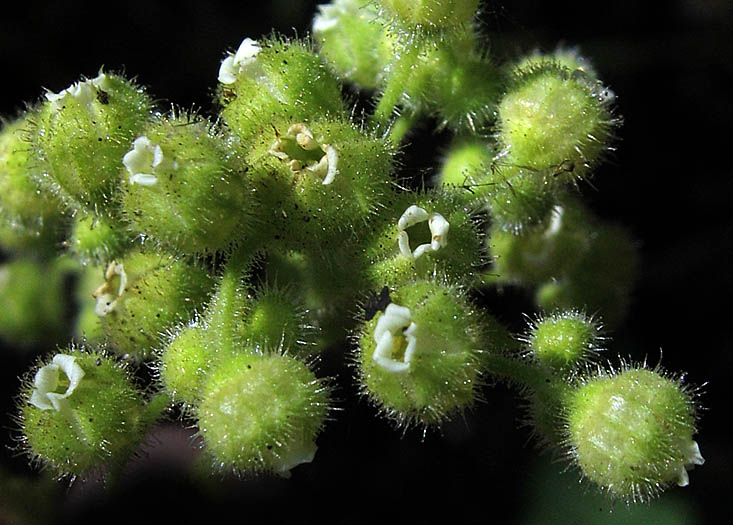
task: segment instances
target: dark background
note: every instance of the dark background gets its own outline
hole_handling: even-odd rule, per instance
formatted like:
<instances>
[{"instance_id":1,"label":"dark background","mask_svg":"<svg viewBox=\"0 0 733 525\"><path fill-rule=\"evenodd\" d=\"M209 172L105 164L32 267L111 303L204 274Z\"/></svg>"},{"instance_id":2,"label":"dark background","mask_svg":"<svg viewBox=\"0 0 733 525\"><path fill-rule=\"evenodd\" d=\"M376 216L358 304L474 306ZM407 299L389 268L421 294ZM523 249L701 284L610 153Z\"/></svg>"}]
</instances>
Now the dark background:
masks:
<instances>
[{"instance_id":1,"label":"dark background","mask_svg":"<svg viewBox=\"0 0 733 525\"><path fill-rule=\"evenodd\" d=\"M699 444L708 464L691 473L691 484L631 513L619 503L610 518L627 523L651 523L644 513L676 508L675 516L688 523L711 523L730 497L731 440L727 431L731 377L731 205L733 166L730 161L733 81L733 8L728 0L648 2L536 2L516 0L505 4L486 1L483 15L493 54L503 61L537 48L550 51L559 43L579 47L618 96L618 109L624 120L617 153L582 190L598 215L627 226L638 240L643 261L641 278L627 324L613 334L612 351L656 363L662 351L666 369L687 372L690 383L705 384ZM370 517L389 522L402 516L430 521L446 513L454 521L492 521L501 515L503 523L549 523L555 518L575 524L576 506L593 505L598 519L608 519L609 502L575 493L577 474L560 475L562 463L547 470L548 454L540 455L528 442L529 430L517 423L523 411L516 395L502 386L485 391L487 401L456 423L422 441L420 432L397 432L365 403L354 401L354 389L343 370L338 380L341 411L320 438L316 462L295 470L291 480L192 480L185 468L195 455L180 424L163 429L168 437L151 444L148 458L134 463L122 485L104 492L96 482L28 491L32 504L23 506L43 522L85 522L103 518L118 521L159 517L185 520L195 515L215 522L227 514L238 522L297 518L304 522L357 522ZM0 115L10 118L42 94L42 86L57 92L84 75L94 77L100 66L134 75L167 107L170 103L209 111L220 60L246 36L257 37L275 30L286 35L306 35L317 2L304 0L236 3L190 1L130 3L96 2L17 2L2 9ZM0 410L10 412L18 380L34 357L7 349L0 356ZM11 420L0 416L0 475L25 483L36 476L9 449ZM412 149L406 153L433 165L440 151ZM324 374L340 370L335 357L324 365ZM0 496L0 524L5 517ZM556 499L545 498L551 487Z\"/></svg>"}]
</instances>

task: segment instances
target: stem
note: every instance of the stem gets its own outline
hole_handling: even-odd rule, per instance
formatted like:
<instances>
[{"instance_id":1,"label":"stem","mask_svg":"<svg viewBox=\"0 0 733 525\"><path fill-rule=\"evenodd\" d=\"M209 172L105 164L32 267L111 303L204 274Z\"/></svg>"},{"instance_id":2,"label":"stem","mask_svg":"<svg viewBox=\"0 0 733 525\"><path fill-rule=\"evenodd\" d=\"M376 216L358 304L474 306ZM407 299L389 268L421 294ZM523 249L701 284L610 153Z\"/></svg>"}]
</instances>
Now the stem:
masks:
<instances>
[{"instance_id":1,"label":"stem","mask_svg":"<svg viewBox=\"0 0 733 525\"><path fill-rule=\"evenodd\" d=\"M244 301L240 293L240 289L243 275L252 258L249 250L239 248L232 253L220 281L218 289L211 303L211 313L210 326L218 334L218 338L225 350L232 351L237 340L236 334L237 330L236 321L240 316Z\"/></svg>"},{"instance_id":2,"label":"stem","mask_svg":"<svg viewBox=\"0 0 733 525\"><path fill-rule=\"evenodd\" d=\"M489 371L523 387L527 387L539 394L551 394L556 395L558 385L563 385L563 383L556 381L554 377L548 372L538 367L523 360L499 354L489 354L482 357L485 366Z\"/></svg>"}]
</instances>

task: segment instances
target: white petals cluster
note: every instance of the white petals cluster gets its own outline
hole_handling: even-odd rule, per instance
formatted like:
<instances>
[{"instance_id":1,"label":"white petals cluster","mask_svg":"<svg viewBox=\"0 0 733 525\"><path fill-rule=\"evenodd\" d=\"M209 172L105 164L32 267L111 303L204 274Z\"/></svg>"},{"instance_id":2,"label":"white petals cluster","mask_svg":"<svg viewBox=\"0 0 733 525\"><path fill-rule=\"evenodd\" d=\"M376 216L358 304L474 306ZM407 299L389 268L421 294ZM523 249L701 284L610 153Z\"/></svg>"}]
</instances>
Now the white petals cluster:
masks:
<instances>
[{"instance_id":1,"label":"white petals cluster","mask_svg":"<svg viewBox=\"0 0 733 525\"><path fill-rule=\"evenodd\" d=\"M54 107L59 108L63 105L64 99L69 95L82 105L90 105L97 97L99 91L109 90L109 77L102 72L98 76L92 79L74 83L66 89L58 93L47 91L45 97Z\"/></svg>"},{"instance_id":2,"label":"white petals cluster","mask_svg":"<svg viewBox=\"0 0 733 525\"><path fill-rule=\"evenodd\" d=\"M51 362L38 370L34 379L34 387L30 399L30 403L40 409L61 411L66 408L67 398L72 395L86 373L76 362L76 356L65 354L56 354ZM68 381L68 385L64 393L57 393L62 372Z\"/></svg>"},{"instance_id":3,"label":"white petals cluster","mask_svg":"<svg viewBox=\"0 0 733 525\"><path fill-rule=\"evenodd\" d=\"M123 159L123 163L129 174L129 183L144 186L154 186L158 180L154 170L163 162L164 155L160 146L152 143L146 136L139 136L133 143L133 148L124 155Z\"/></svg>"},{"instance_id":4,"label":"white petals cluster","mask_svg":"<svg viewBox=\"0 0 733 525\"><path fill-rule=\"evenodd\" d=\"M415 205L411 205L402 215L398 221L398 243L401 254L412 259L416 259L427 253L435 252L446 246L448 241L447 236L450 226L449 222L440 214L436 212L429 214L425 209ZM409 236L406 229L414 225L427 221L431 235L431 242L419 245L414 251L410 249Z\"/></svg>"},{"instance_id":5,"label":"white petals cluster","mask_svg":"<svg viewBox=\"0 0 733 525\"><path fill-rule=\"evenodd\" d=\"M328 144L322 144L322 139L316 140L308 127L302 123L297 123L290 126L285 134L281 135L272 145L268 151L272 155L288 163L292 171L296 174L307 173L321 178L324 186L332 183L339 172L338 167L338 152L334 147ZM305 151L311 151L319 149L325 154L317 161L304 162L298 159L291 158L285 150L289 142L294 142Z\"/></svg>"},{"instance_id":6,"label":"white petals cluster","mask_svg":"<svg viewBox=\"0 0 733 525\"><path fill-rule=\"evenodd\" d=\"M317 450L317 445L311 440L302 440L287 447L287 453L280 456L273 466L275 473L284 478L291 478L290 470L301 464L307 463L311 463L315 457Z\"/></svg>"},{"instance_id":7,"label":"white petals cluster","mask_svg":"<svg viewBox=\"0 0 733 525\"><path fill-rule=\"evenodd\" d=\"M218 79L220 83L228 85L234 84L241 73L245 72L253 66L256 62L256 58L262 48L255 40L249 38L245 38L240 45L236 53L225 58L221 63L218 75Z\"/></svg>"},{"instance_id":8,"label":"white petals cluster","mask_svg":"<svg viewBox=\"0 0 733 525\"><path fill-rule=\"evenodd\" d=\"M409 308L392 303L386 307L384 314L378 320L374 332L374 338L377 345L372 357L379 366L391 372L406 372L409 368L416 349L417 341L416 334L417 326L411 319L411 312ZM393 355L396 345L403 343L402 337L406 343L403 359L395 359Z\"/></svg>"}]
</instances>

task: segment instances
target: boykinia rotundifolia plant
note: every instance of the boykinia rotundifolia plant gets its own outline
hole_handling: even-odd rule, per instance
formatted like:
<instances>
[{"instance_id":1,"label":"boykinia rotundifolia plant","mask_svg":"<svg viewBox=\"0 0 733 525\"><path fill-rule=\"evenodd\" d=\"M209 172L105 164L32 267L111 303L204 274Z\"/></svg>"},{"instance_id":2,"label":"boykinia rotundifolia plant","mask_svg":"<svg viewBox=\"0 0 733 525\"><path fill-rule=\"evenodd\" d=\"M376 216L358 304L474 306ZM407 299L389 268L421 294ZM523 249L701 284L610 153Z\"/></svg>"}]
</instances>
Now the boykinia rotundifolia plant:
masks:
<instances>
[{"instance_id":1,"label":"boykinia rotundifolia plant","mask_svg":"<svg viewBox=\"0 0 733 525\"><path fill-rule=\"evenodd\" d=\"M20 117L4 124L0 136L0 242L11 258L0 269L0 336L11 341L38 342L39 325L63 334L68 318L61 275L73 273L78 306L71 343L42 357L23 379L16 414L22 451L61 478L117 473L164 411L173 408L194 426L213 471L290 476L291 469L315 459L320 434L337 413L332 380L321 377L317 363L340 354L374 412L403 428L434 429L491 396L490 388L507 383L520 389L538 440L567 457L583 476L616 499L645 500L670 486L690 483L689 469L704 462L695 438L699 408L696 389L656 366L608 363L609 329L623 322L639 263L629 233L592 215L578 191L613 149L620 122L613 95L586 58L569 49L531 54L503 64L489 54L477 23L480 0L336 0L318 7L309 39L246 37L222 58L215 81L218 114L207 116L179 110L161 111L145 88L118 73L102 69L58 92L47 91ZM431 123L452 137L428 183L417 185L400 157L406 138L419 145L418 122ZM536 303L525 330L518 333L474 300L476 290L511 285L529 289ZM345 85L371 104L363 116L343 94ZM151 384L141 384L133 372L144 364L156 371Z\"/></svg>"}]
</instances>

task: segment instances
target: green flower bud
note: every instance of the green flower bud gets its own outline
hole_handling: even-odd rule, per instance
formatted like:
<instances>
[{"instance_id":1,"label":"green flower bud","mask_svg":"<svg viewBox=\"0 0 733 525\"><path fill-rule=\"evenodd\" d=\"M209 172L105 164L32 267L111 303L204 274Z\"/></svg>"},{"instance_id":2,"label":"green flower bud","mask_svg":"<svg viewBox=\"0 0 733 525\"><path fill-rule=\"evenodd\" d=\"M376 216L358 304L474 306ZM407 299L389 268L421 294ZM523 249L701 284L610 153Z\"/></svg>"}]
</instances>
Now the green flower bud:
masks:
<instances>
[{"instance_id":1,"label":"green flower bud","mask_svg":"<svg viewBox=\"0 0 733 525\"><path fill-rule=\"evenodd\" d=\"M241 44L236 54L227 56L222 63L219 72L219 100L223 107L222 116L226 122L240 137L247 139L282 122L305 122L320 116L341 116L345 114L340 85L321 60L306 44L299 41L287 41L269 40L255 41L247 38Z\"/></svg>"},{"instance_id":2,"label":"green flower bud","mask_svg":"<svg viewBox=\"0 0 733 525\"><path fill-rule=\"evenodd\" d=\"M533 321L527 334L523 336L523 340L527 347L527 353L538 362L554 371L563 372L577 370L580 365L589 361L601 350L599 346L603 338L599 334L601 327L599 323L584 313L576 310L554 312L548 316L540 317Z\"/></svg>"},{"instance_id":3,"label":"green flower bud","mask_svg":"<svg viewBox=\"0 0 733 525\"><path fill-rule=\"evenodd\" d=\"M394 59L393 50L393 35L389 32L379 16L376 6L356 0L335 0L331 3L318 6L319 12L314 19L312 29L314 37L318 44L320 54L340 79L351 82L362 88L374 89L381 85L387 65Z\"/></svg>"},{"instance_id":4,"label":"green flower bud","mask_svg":"<svg viewBox=\"0 0 733 525\"><path fill-rule=\"evenodd\" d=\"M247 342L247 346L258 348L268 351L279 351L295 357L306 356L317 351L315 344L316 340L317 330L309 321L309 312L294 291L276 286L268 286L260 289L249 307L243 327L243 339Z\"/></svg>"},{"instance_id":5,"label":"green flower bud","mask_svg":"<svg viewBox=\"0 0 733 525\"><path fill-rule=\"evenodd\" d=\"M464 138L452 144L442 159L440 169L434 182L436 186L457 188L465 191L465 200L470 201L478 194L486 192L484 186L489 185L484 182L493 160L493 153L488 143L482 140Z\"/></svg>"},{"instance_id":6,"label":"green flower bud","mask_svg":"<svg viewBox=\"0 0 733 525\"><path fill-rule=\"evenodd\" d=\"M126 369L102 352L81 350L72 347L67 353L60 353L45 361L25 379L21 394L20 419L26 451L32 460L52 469L60 477L84 475L125 462L139 445L150 422L146 417L143 396L132 382Z\"/></svg>"},{"instance_id":7,"label":"green flower bud","mask_svg":"<svg viewBox=\"0 0 733 525\"><path fill-rule=\"evenodd\" d=\"M513 82L498 108L498 140L505 146L510 163L523 168L540 171L549 169L556 178L569 182L587 176L608 149L617 120L613 117L609 108L614 96L612 92L580 71L573 72L557 64L550 63L517 71Z\"/></svg>"},{"instance_id":8,"label":"green flower bud","mask_svg":"<svg viewBox=\"0 0 733 525\"><path fill-rule=\"evenodd\" d=\"M476 312L456 288L425 281L419 281L396 289L391 295L391 302L371 320L365 323L359 336L359 352L357 358L362 392L387 416L404 426L416 424L425 426L439 424L472 404L476 397L479 378L479 350L483 345L484 330Z\"/></svg>"},{"instance_id":9,"label":"green flower bud","mask_svg":"<svg viewBox=\"0 0 733 525\"><path fill-rule=\"evenodd\" d=\"M690 390L682 385L681 380L669 377L657 370L629 367L615 373L602 373L584 379L569 395L566 408L566 438L571 456L585 477L597 484L611 495L635 501L645 501L670 485L686 486L689 482L687 470L704 462L697 444L692 438L696 431L696 406Z\"/></svg>"},{"instance_id":10,"label":"green flower bud","mask_svg":"<svg viewBox=\"0 0 733 525\"><path fill-rule=\"evenodd\" d=\"M58 343L67 332L68 311L71 307L64 295L66 273L62 265L55 261L45 263L35 262L29 259L20 259L0 265L0 331L0 338L21 347L42 343L47 344Z\"/></svg>"},{"instance_id":11,"label":"green flower bud","mask_svg":"<svg viewBox=\"0 0 733 525\"><path fill-rule=\"evenodd\" d=\"M209 347L210 338L201 322L195 322L178 330L162 353L158 366L159 377L164 389L175 402L180 402L189 407L196 405L200 398L200 393L214 357L216 350Z\"/></svg>"},{"instance_id":12,"label":"green flower bud","mask_svg":"<svg viewBox=\"0 0 733 525\"><path fill-rule=\"evenodd\" d=\"M315 440L322 427L330 405L328 387L311 372L306 365L292 358L277 354L252 354L236 355L224 361L209 375L197 411L198 423L206 452L211 456L214 467L220 470L230 470L240 475L270 472L287 476L293 467L313 460L316 450Z\"/></svg>"},{"instance_id":13,"label":"green flower bud","mask_svg":"<svg viewBox=\"0 0 733 525\"><path fill-rule=\"evenodd\" d=\"M461 196L454 192L441 191L415 195L408 192L398 195L377 222L376 236L369 243L366 253L371 263L367 271L374 290L384 285L393 286L416 279L427 278L437 270L456 282L471 282L483 260L482 237L475 221L475 214L462 203Z\"/></svg>"},{"instance_id":14,"label":"green flower bud","mask_svg":"<svg viewBox=\"0 0 733 525\"><path fill-rule=\"evenodd\" d=\"M79 215L74 222L70 238L65 243L73 255L84 264L92 262L101 264L121 256L132 246L130 235L125 229L123 225L116 221L102 216L89 215L83 216Z\"/></svg>"},{"instance_id":15,"label":"green flower bud","mask_svg":"<svg viewBox=\"0 0 733 525\"><path fill-rule=\"evenodd\" d=\"M100 317L105 334L116 351L141 358L149 357L152 350L160 347L164 331L175 324L187 322L197 309L202 307L212 287L212 280L205 270L184 260L161 254L145 253L134 253L119 261L112 261L105 271L105 282L94 291L96 301L95 312Z\"/></svg>"},{"instance_id":16,"label":"green flower bud","mask_svg":"<svg viewBox=\"0 0 733 525\"><path fill-rule=\"evenodd\" d=\"M476 16L480 0L379 0L379 4L389 13L393 15L403 24L408 27L420 27L442 29L470 22Z\"/></svg>"},{"instance_id":17,"label":"green flower bud","mask_svg":"<svg viewBox=\"0 0 733 525\"><path fill-rule=\"evenodd\" d=\"M151 124L133 141L133 147L123 156L124 178L123 212L132 228L170 248L189 254L222 250L228 247L236 238L249 236L252 226L248 217L251 207L246 198L247 189L233 165L231 151L222 135L216 131L208 121L185 115L174 115Z\"/></svg>"},{"instance_id":18,"label":"green flower bud","mask_svg":"<svg viewBox=\"0 0 733 525\"><path fill-rule=\"evenodd\" d=\"M152 115L152 100L142 89L120 76L101 72L96 78L79 81L60 93L47 92L33 129L38 148L37 155L42 160L44 172L41 177L41 182L59 197L71 210L98 213L109 212L116 205L115 197L120 181L120 169L123 156Z\"/></svg>"},{"instance_id":19,"label":"green flower bud","mask_svg":"<svg viewBox=\"0 0 733 525\"><path fill-rule=\"evenodd\" d=\"M64 218L55 199L46 192L41 191L34 178L38 170L37 163L31 155L29 114L11 123L3 123L0 132L0 246L5 249L37 253L45 251L50 252L56 248L63 232Z\"/></svg>"}]
</instances>

